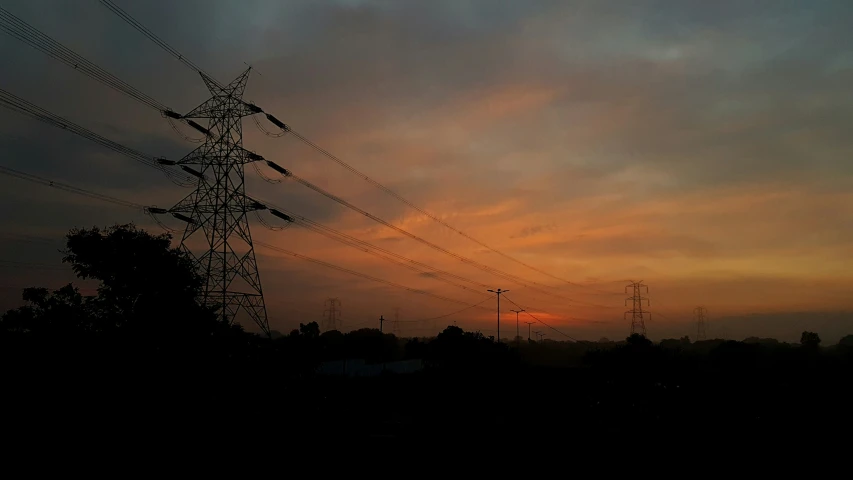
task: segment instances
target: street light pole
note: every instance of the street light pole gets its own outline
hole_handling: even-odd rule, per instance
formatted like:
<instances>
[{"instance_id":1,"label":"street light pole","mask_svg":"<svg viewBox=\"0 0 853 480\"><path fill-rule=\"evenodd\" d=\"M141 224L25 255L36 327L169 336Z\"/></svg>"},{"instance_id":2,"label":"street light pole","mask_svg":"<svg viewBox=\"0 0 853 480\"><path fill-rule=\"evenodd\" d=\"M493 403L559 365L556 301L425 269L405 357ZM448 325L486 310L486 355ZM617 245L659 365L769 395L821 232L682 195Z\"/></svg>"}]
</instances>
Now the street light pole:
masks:
<instances>
[{"instance_id":1,"label":"street light pole","mask_svg":"<svg viewBox=\"0 0 853 480\"><path fill-rule=\"evenodd\" d=\"M488 292L495 293L497 296L497 340L500 344L500 295L509 291L510 290L503 290L499 288L496 290L489 289Z\"/></svg>"},{"instance_id":2,"label":"street light pole","mask_svg":"<svg viewBox=\"0 0 853 480\"><path fill-rule=\"evenodd\" d=\"M520 346L520 340L519 321L519 314L522 312L526 312L524 311L526 310L522 309L517 310L511 309L511 311L516 313L517 327L517 331L516 340L517 346Z\"/></svg>"},{"instance_id":3,"label":"street light pole","mask_svg":"<svg viewBox=\"0 0 853 480\"><path fill-rule=\"evenodd\" d=\"M527 324L528 324L528 341L530 341L531 333L531 325L536 322L523 322Z\"/></svg>"}]
</instances>

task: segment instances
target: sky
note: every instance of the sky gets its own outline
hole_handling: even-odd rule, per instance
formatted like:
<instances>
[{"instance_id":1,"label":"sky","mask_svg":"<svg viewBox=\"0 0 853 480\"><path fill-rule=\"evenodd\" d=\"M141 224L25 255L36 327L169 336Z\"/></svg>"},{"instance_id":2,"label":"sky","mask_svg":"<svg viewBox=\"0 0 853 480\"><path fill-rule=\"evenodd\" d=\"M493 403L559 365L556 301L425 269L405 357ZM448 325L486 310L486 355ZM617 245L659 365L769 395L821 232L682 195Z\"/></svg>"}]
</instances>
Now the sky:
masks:
<instances>
[{"instance_id":1,"label":"sky","mask_svg":"<svg viewBox=\"0 0 853 480\"><path fill-rule=\"evenodd\" d=\"M342 160L482 243L562 280L545 275L488 250L405 206L290 136L267 138L250 119L244 120L244 145L314 184L387 221L459 255L525 279L525 285L508 281L424 246L339 205L291 180L269 185L249 166L246 175L247 192L325 225L423 263L508 292L501 303L501 337L515 336L515 303L556 330L534 323L551 340L627 337L626 284L641 280L648 286L648 335L654 339L695 335L694 306L707 307L710 337L772 337L795 342L804 329L816 330L828 343L853 332L853 138L849 133L853 101L853 4L845 1L397 1L115 1L118 5L221 82L230 81L250 64L253 68L245 96ZM323 322L324 299L340 298L344 330L377 326L380 315L391 321L398 307L401 335L432 335L449 323L495 335L496 299L435 280L298 227L273 232L254 220L251 226L255 240L399 284L457 300L452 303L334 270L260 246L256 248L271 328L285 332L307 321ZM0 87L111 139L151 155L178 159L194 148L156 112L6 35L0 35ZM158 233L160 228L142 213L0 176L0 309L19 306L22 286L58 286L76 279L60 262L63 236L70 228L133 222ZM11 0L3 7L48 35L176 111L187 112L209 96L200 78L96 1ZM143 204L169 207L189 193L158 172L73 135L5 110L0 111L2 165ZM481 306L436 320L427 320L481 302Z\"/></svg>"}]
</instances>

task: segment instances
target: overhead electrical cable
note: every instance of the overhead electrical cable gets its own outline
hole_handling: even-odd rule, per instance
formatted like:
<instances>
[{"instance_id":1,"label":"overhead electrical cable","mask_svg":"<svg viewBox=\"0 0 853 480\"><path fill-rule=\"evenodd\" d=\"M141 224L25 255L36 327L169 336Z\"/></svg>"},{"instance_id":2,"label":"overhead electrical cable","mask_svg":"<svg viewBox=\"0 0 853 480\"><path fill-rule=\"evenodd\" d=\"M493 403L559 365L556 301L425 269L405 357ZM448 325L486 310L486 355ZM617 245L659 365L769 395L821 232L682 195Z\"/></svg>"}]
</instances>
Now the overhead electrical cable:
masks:
<instances>
[{"instance_id":1,"label":"overhead electrical cable","mask_svg":"<svg viewBox=\"0 0 853 480\"><path fill-rule=\"evenodd\" d=\"M348 208L407 237L419 242L435 250L450 256L462 262L505 279L543 294L579 304L602 308L614 308L614 307L579 301L538 287L542 285L491 267L459 254L450 251L438 245L408 231L396 226L389 222L368 212L306 180L299 177L288 170L283 175Z\"/></svg>"},{"instance_id":2,"label":"overhead electrical cable","mask_svg":"<svg viewBox=\"0 0 853 480\"><path fill-rule=\"evenodd\" d=\"M521 310L535 321L566 337L576 342L580 342L581 341L569 335L546 323L541 320L513 301L504 294L504 298L515 306Z\"/></svg>"},{"instance_id":3,"label":"overhead electrical cable","mask_svg":"<svg viewBox=\"0 0 853 480\"><path fill-rule=\"evenodd\" d=\"M8 34L24 42L50 56L70 66L76 70L98 81L103 83L120 92L155 109L166 111L167 107L96 65L25 22L10 12L0 7L0 28Z\"/></svg>"},{"instance_id":4,"label":"overhead electrical cable","mask_svg":"<svg viewBox=\"0 0 853 480\"><path fill-rule=\"evenodd\" d=\"M383 254L419 267L425 272L449 277L486 289L491 288L490 285L455 274L398 254L382 247L375 245L302 216L262 199L257 199L262 203L286 214L293 218L295 223L299 225L338 241L349 244L354 244L353 246L360 249L365 248L377 251ZM490 299L492 295L488 295Z\"/></svg>"},{"instance_id":5,"label":"overhead electrical cable","mask_svg":"<svg viewBox=\"0 0 853 480\"><path fill-rule=\"evenodd\" d=\"M50 56L70 66L77 71L86 75L133 99L161 112L161 116L167 119L172 129L180 136L189 142L198 143L204 140L191 138L180 130L175 124L175 120L182 120L170 108L73 51L6 10L0 7L0 28L9 35L22 41Z\"/></svg>"},{"instance_id":6,"label":"overhead electrical cable","mask_svg":"<svg viewBox=\"0 0 853 480\"><path fill-rule=\"evenodd\" d=\"M55 270L61 270L65 271L70 269L69 268L58 265L35 263L29 262L25 262L6 260L0 260L0 268L13 268L32 269Z\"/></svg>"},{"instance_id":7,"label":"overhead electrical cable","mask_svg":"<svg viewBox=\"0 0 853 480\"><path fill-rule=\"evenodd\" d=\"M581 284L573 282L551 274L496 249L452 226L437 216L418 206L404 197L350 165L335 155L319 146L291 128L287 130L299 140L340 165L354 174L390 196L401 202L425 216L467 239L507 259L517 263L539 273L574 286L586 288L609 294L613 294L615 292L606 292Z\"/></svg>"},{"instance_id":8,"label":"overhead electrical cable","mask_svg":"<svg viewBox=\"0 0 853 480\"><path fill-rule=\"evenodd\" d=\"M475 304L470 305L464 308L445 314L434 317L420 319L414 320L403 320L397 322L399 323L416 323L428 321L436 320L449 317L480 306L487 301L491 300L491 295L490 298L484 300Z\"/></svg>"},{"instance_id":9,"label":"overhead electrical cable","mask_svg":"<svg viewBox=\"0 0 853 480\"><path fill-rule=\"evenodd\" d=\"M123 20L148 38L178 60L192 70L206 76L218 86L222 88L222 85L200 67L188 59L155 34L110 0L100 0L100 2Z\"/></svg>"},{"instance_id":10,"label":"overhead electrical cable","mask_svg":"<svg viewBox=\"0 0 853 480\"><path fill-rule=\"evenodd\" d=\"M412 293L428 296L452 303L467 305L467 302L462 301L440 295L427 291L405 286L398 283L386 280L370 275L359 272L327 262L296 253L261 241L255 241L254 243L274 251L278 252L333 269L376 282L406 290Z\"/></svg>"},{"instance_id":11,"label":"overhead electrical cable","mask_svg":"<svg viewBox=\"0 0 853 480\"><path fill-rule=\"evenodd\" d=\"M410 287L394 282L359 272L327 262L303 255L257 240L255 244L284 254L356 276L421 295L427 296L448 302L464 305L469 305L466 302L437 294L431 292ZM131 208L139 208L144 206L139 204L65 184L61 184L66 187L65 191L112 203ZM15 173L10 176L47 186L60 184L61 183L3 167L0 172L4 174L7 170Z\"/></svg>"},{"instance_id":12,"label":"overhead electrical cable","mask_svg":"<svg viewBox=\"0 0 853 480\"><path fill-rule=\"evenodd\" d=\"M191 177L180 174L175 171L167 169L158 163L156 158L152 157L108 139L64 118L50 112L0 88L0 106L15 112L58 128L65 130L92 141L145 165L159 170L179 186L188 186L192 184Z\"/></svg>"},{"instance_id":13,"label":"overhead electrical cable","mask_svg":"<svg viewBox=\"0 0 853 480\"><path fill-rule=\"evenodd\" d=\"M98 200L107 202L126 207L143 210L144 206L135 202L131 202L114 197L84 189L23 172L4 166L0 166L0 174L9 176L61 190Z\"/></svg>"},{"instance_id":14,"label":"overhead electrical cable","mask_svg":"<svg viewBox=\"0 0 853 480\"><path fill-rule=\"evenodd\" d=\"M164 105L126 83L27 24L7 11L0 9L0 19L5 22L0 24L9 33L90 76L158 110L170 110ZM106 139L74 124L72 131L87 138L156 168L166 171L160 163L153 162L145 155ZM51 114L9 93L8 96L14 97L14 105L4 105L14 110L50 124L65 129L71 122ZM118 14L123 11L110 2L102 2ZM181 59L183 57L173 49L167 49ZM314 185L297 178L302 183L310 188ZM480 284L481 287L488 288L486 284ZM470 289L462 285L461 288ZM138 27L144 28L140 23ZM267 225L269 229L274 227ZM129 21L133 20L123 17Z\"/></svg>"},{"instance_id":15,"label":"overhead electrical cable","mask_svg":"<svg viewBox=\"0 0 853 480\"><path fill-rule=\"evenodd\" d=\"M608 292L585 285L567 280L558 276L553 275L496 249L450 225L435 215L418 206L404 197L358 170L341 159L280 122L276 122L277 126L286 132L290 132L298 139L328 158L334 161L351 172L394 198L447 228L485 248L525 267L544 275L577 287L585 288L607 294L616 294L613 292ZM110 0L100 0L100 2L127 23L154 42L168 53L180 61L189 68L204 75L221 87L213 78L142 24ZM258 108L258 113L262 112L262 109Z\"/></svg>"}]
</instances>

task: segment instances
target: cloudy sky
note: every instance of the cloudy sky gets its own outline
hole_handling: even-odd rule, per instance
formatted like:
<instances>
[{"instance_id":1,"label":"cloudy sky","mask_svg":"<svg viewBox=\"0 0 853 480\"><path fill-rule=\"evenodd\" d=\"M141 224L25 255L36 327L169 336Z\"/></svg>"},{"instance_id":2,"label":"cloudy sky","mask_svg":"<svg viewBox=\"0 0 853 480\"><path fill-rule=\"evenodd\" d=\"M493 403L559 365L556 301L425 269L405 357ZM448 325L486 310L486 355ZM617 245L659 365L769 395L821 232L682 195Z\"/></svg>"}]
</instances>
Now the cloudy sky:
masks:
<instances>
[{"instance_id":1,"label":"cloudy sky","mask_svg":"<svg viewBox=\"0 0 853 480\"><path fill-rule=\"evenodd\" d=\"M512 257L574 284L557 280L489 251L405 206L292 137L268 138L249 120L244 121L246 146L361 208L450 251L525 279L527 286L507 281L426 247L341 206L293 181L266 184L253 168L247 168L247 192L323 224L405 256L492 287L509 289L508 298L559 330L579 339L624 338L631 324L623 319L626 282L644 279L653 314L647 325L651 338L696 335L691 312L699 304L709 309L711 335L739 339L752 334L796 341L804 328L816 329L828 342L853 331L851 292L853 260L853 48L853 4L846 1L461 1L128 1L115 2L219 81L230 81L250 64L255 68L245 95L317 144L467 234ZM257 250L272 328L284 331L321 316L326 297L340 298L345 329L376 325L399 309L401 334L429 334L450 323L494 334L495 300L410 271L298 227L273 232L254 222L253 236L265 243L460 302L430 298L291 257L260 246ZM2 34L0 87L111 139L154 156L179 158L193 148L153 110ZM10 0L4 8L176 111L185 113L206 99L207 92L199 77L95 1ZM0 308L16 307L21 286L60 286L74 277L58 263L63 234L71 227L132 222L156 229L144 214L6 177L0 178ZM0 110L2 165L140 203L169 207L188 193L155 171L70 134ZM501 336L515 335L515 317L505 300ZM486 300L484 306L438 320L418 322ZM565 339L558 332L534 325L554 339Z\"/></svg>"}]
</instances>

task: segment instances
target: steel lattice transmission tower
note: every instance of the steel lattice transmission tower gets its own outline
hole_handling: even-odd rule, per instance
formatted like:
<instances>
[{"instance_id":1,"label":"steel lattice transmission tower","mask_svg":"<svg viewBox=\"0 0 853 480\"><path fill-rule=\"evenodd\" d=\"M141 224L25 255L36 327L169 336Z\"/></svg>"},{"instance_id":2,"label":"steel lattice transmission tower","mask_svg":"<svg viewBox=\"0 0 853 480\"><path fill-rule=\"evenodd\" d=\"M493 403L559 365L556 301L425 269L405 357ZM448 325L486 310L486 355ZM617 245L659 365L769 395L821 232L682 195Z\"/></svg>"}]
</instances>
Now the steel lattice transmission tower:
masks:
<instances>
[{"instance_id":1,"label":"steel lattice transmission tower","mask_svg":"<svg viewBox=\"0 0 853 480\"><path fill-rule=\"evenodd\" d=\"M641 289L644 287L648 295L648 288L642 281L629 283L625 288L626 293L628 293L628 288L632 287L632 296L627 298L625 302L626 307L628 301L632 301L632 309L623 315L631 315L631 334L638 334L646 337L645 318L651 318L650 312L644 312L642 308L643 300L649 306L649 298L641 296Z\"/></svg>"},{"instance_id":2,"label":"steel lattice transmission tower","mask_svg":"<svg viewBox=\"0 0 853 480\"><path fill-rule=\"evenodd\" d=\"M341 318L341 301L337 298L330 298L324 302L325 308L323 318L324 316L324 322L323 327L324 331L340 330Z\"/></svg>"},{"instance_id":3,"label":"steel lattice transmission tower","mask_svg":"<svg viewBox=\"0 0 853 480\"><path fill-rule=\"evenodd\" d=\"M707 340L706 324L707 316L707 309L703 306L699 306L694 309L694 316L697 323L697 341L703 340Z\"/></svg>"},{"instance_id":4,"label":"steel lattice transmission tower","mask_svg":"<svg viewBox=\"0 0 853 480\"><path fill-rule=\"evenodd\" d=\"M199 179L195 190L169 210L187 223L181 242L181 248L192 255L199 272L206 279L201 300L203 304L216 308L221 319L233 323L242 311L269 336L269 327L263 293L246 212L263 208L245 197L244 165L263 158L243 148L242 131L242 118L260 112L258 108L242 100L250 70L250 67L228 85L222 86L202 72L201 76L212 96L206 101L185 115L176 116L204 134L203 143L179 161L172 162Z\"/></svg>"}]
</instances>

